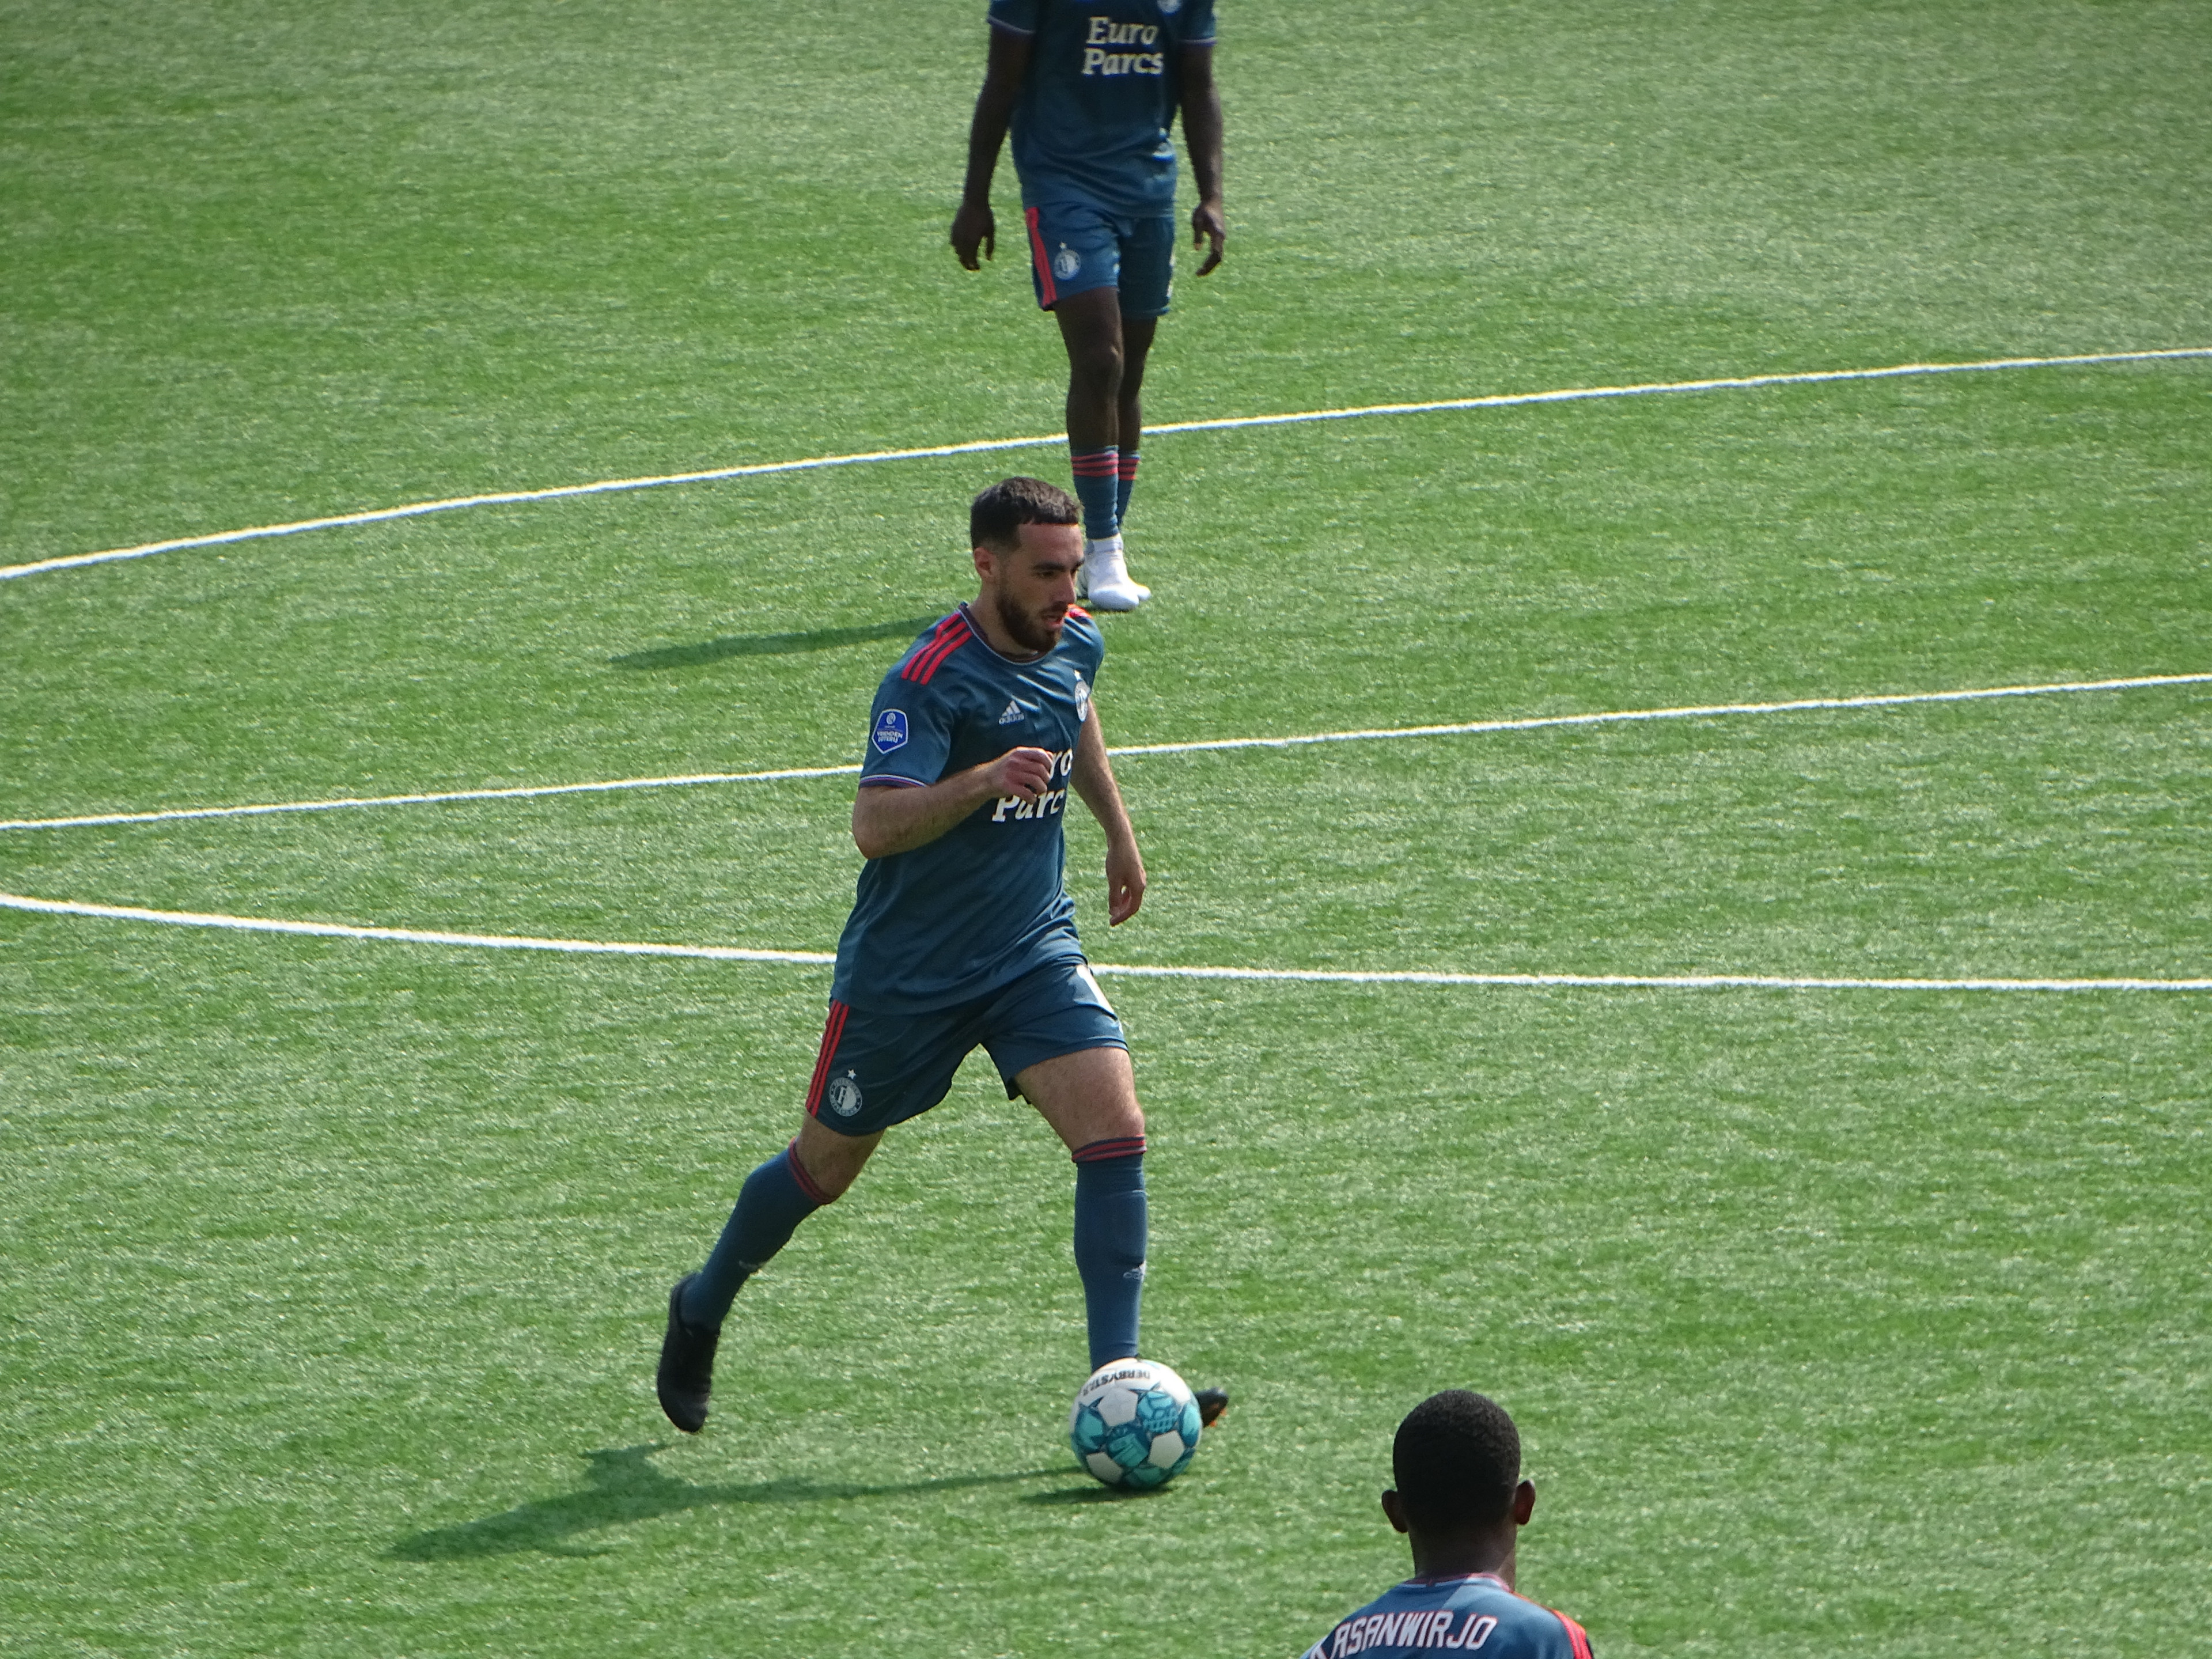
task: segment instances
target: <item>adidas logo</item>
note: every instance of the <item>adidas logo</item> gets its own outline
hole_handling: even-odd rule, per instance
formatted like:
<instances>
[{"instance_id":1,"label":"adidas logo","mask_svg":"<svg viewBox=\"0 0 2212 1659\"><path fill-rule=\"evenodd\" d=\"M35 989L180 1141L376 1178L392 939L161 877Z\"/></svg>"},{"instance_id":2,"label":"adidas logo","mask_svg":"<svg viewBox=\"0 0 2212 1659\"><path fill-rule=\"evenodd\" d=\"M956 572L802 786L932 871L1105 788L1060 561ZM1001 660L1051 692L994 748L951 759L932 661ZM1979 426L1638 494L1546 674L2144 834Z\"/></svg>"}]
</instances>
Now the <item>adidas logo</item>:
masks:
<instances>
[{"instance_id":1,"label":"adidas logo","mask_svg":"<svg viewBox=\"0 0 2212 1659\"><path fill-rule=\"evenodd\" d=\"M1029 712L1017 699L1011 699L998 718L997 723L1002 726L1020 722L1026 718Z\"/></svg>"}]
</instances>

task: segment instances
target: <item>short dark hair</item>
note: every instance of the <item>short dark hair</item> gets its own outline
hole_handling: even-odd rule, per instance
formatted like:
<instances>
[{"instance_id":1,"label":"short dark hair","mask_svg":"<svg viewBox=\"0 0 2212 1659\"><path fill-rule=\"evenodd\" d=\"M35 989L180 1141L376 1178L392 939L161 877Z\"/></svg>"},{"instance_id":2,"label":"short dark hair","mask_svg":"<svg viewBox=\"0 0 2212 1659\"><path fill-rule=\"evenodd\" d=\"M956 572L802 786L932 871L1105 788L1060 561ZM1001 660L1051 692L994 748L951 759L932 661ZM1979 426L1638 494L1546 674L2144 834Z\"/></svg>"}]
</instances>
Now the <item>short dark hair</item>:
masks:
<instances>
[{"instance_id":1,"label":"short dark hair","mask_svg":"<svg viewBox=\"0 0 2212 1659\"><path fill-rule=\"evenodd\" d=\"M1394 1443L1394 1471L1397 1490L1409 1520L1426 1531L1501 1521L1510 1514L1522 1468L1518 1432L1505 1410L1483 1395L1455 1389L1432 1395L1402 1419Z\"/></svg>"},{"instance_id":2,"label":"short dark hair","mask_svg":"<svg viewBox=\"0 0 2212 1659\"><path fill-rule=\"evenodd\" d=\"M970 514L971 545L1005 550L1013 549L1019 542L1019 528L1023 524L1072 525L1080 521L1080 507L1073 496L1054 484L1031 477L1012 477L988 488L973 500Z\"/></svg>"}]
</instances>

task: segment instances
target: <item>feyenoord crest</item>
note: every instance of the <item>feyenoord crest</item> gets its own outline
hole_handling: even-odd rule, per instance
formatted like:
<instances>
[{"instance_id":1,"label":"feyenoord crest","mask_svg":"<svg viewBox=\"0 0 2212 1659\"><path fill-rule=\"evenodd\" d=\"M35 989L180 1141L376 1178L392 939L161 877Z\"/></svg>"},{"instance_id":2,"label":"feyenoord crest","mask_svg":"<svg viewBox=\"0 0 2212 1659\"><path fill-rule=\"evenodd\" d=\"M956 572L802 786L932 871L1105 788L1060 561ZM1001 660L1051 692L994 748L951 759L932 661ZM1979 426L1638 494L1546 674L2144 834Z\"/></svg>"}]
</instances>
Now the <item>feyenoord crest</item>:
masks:
<instances>
[{"instance_id":1,"label":"feyenoord crest","mask_svg":"<svg viewBox=\"0 0 2212 1659\"><path fill-rule=\"evenodd\" d=\"M827 1100L832 1110L842 1117L848 1118L858 1113L862 1103L862 1091L853 1072L833 1079L827 1090Z\"/></svg>"},{"instance_id":2,"label":"feyenoord crest","mask_svg":"<svg viewBox=\"0 0 2212 1659\"><path fill-rule=\"evenodd\" d=\"M1180 10L1182 0L1158 0L1158 9L1164 15L1172 15Z\"/></svg>"},{"instance_id":3,"label":"feyenoord crest","mask_svg":"<svg viewBox=\"0 0 2212 1659\"><path fill-rule=\"evenodd\" d=\"M1075 696L1078 724L1082 725L1088 720L1091 690L1086 682L1079 675L1075 683Z\"/></svg>"},{"instance_id":4,"label":"feyenoord crest","mask_svg":"<svg viewBox=\"0 0 2212 1659\"><path fill-rule=\"evenodd\" d=\"M1056 276L1064 281L1073 277L1081 269L1080 255L1063 243L1051 259L1052 268Z\"/></svg>"}]
</instances>

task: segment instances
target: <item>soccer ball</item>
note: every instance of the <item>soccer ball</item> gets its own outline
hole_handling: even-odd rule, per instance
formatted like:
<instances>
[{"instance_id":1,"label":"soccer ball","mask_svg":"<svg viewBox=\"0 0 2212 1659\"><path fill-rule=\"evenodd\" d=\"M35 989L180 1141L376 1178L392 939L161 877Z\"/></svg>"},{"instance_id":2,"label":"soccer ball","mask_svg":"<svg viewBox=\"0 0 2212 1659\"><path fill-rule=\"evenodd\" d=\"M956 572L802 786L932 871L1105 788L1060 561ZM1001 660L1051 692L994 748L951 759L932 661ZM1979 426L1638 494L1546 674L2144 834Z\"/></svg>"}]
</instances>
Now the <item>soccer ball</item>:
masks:
<instances>
[{"instance_id":1,"label":"soccer ball","mask_svg":"<svg viewBox=\"0 0 2212 1659\"><path fill-rule=\"evenodd\" d=\"M1152 1490L1163 1485L1188 1467L1200 1441L1200 1413L1192 1391L1175 1371L1163 1364L1132 1358L1109 1363L1094 1372L1079 1389L1071 1413L1069 1439L1079 1462L1097 1479L1110 1486Z\"/></svg>"}]
</instances>

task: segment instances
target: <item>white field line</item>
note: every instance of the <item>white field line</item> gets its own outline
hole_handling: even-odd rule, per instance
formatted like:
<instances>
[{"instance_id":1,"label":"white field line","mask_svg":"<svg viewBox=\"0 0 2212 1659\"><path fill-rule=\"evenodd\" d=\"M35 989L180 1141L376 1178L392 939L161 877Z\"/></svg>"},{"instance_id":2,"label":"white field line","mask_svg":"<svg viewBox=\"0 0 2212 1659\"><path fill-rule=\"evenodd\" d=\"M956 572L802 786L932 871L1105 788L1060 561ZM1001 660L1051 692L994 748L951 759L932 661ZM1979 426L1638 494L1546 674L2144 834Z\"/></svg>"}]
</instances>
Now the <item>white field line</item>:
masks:
<instances>
[{"instance_id":1,"label":"white field line","mask_svg":"<svg viewBox=\"0 0 2212 1659\"><path fill-rule=\"evenodd\" d=\"M1094 963L1096 973L1140 978L1345 984L1406 984L1507 988L2037 992L2150 991L2196 992L2212 990L2212 979L2080 978L2076 979L1808 977L1744 975L1613 975L1292 969L1204 966L1181 967ZM52 901L0 892L0 907L28 912L253 933L572 954L671 957L818 966L833 963L829 953L658 943L594 941L371 927Z\"/></svg>"},{"instance_id":2,"label":"white field line","mask_svg":"<svg viewBox=\"0 0 2212 1659\"><path fill-rule=\"evenodd\" d=\"M526 490L480 494L177 538L0 567L0 580L167 552L377 523L486 506L526 503L790 472L1056 445L1065 441L1065 434L1050 434L803 459ZM1942 374L2212 357L2212 346L1945 363L1914 363L1870 368L1790 373L1613 386L1598 386L1166 423L1146 428L1149 437L1182 432L1216 431L1378 416L1497 408L1673 393L1832 383Z\"/></svg>"},{"instance_id":3,"label":"white field line","mask_svg":"<svg viewBox=\"0 0 2212 1659\"><path fill-rule=\"evenodd\" d=\"M2212 672L1765 702L1686 706L1271 737L1248 737L1115 747L1108 751L1116 757L1152 756L1509 732L1620 723L1956 702L2212 683ZM587 793L854 775L858 765L732 773L709 773L567 784L82 816L0 822L0 831L101 826L410 805L520 799Z\"/></svg>"},{"instance_id":4,"label":"white field line","mask_svg":"<svg viewBox=\"0 0 2212 1659\"><path fill-rule=\"evenodd\" d=\"M361 926L61 902L0 892L0 908L40 914L79 916L252 933L283 933L315 937L578 954L665 957L818 965L833 964L835 955L815 952L661 944L588 941Z\"/></svg>"},{"instance_id":5,"label":"white field line","mask_svg":"<svg viewBox=\"0 0 2212 1659\"><path fill-rule=\"evenodd\" d=\"M814 778L857 774L857 764L822 768L789 769L738 773L707 773L554 785L403 794L368 798L339 798L301 801L0 822L0 831L110 825L337 811L346 809L545 797L571 794Z\"/></svg>"}]
</instances>

